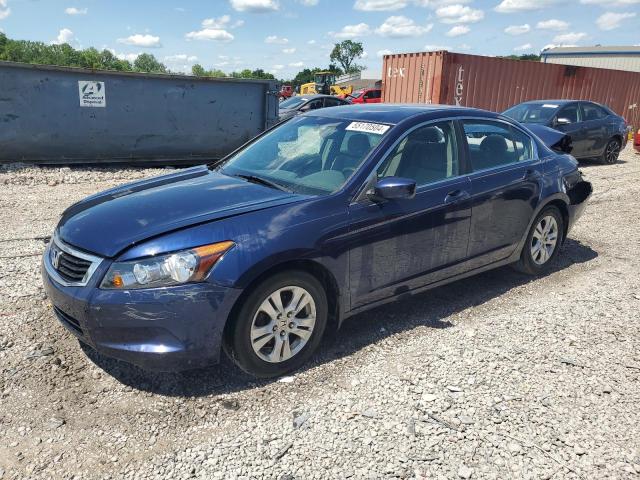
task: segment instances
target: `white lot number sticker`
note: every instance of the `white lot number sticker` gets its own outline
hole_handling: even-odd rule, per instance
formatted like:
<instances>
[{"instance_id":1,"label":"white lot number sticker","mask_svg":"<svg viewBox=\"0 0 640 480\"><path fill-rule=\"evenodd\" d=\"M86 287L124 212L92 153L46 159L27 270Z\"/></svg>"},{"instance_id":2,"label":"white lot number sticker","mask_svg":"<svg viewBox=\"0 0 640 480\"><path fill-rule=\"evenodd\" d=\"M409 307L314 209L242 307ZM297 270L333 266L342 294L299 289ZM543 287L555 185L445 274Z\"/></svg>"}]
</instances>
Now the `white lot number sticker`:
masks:
<instances>
[{"instance_id":1,"label":"white lot number sticker","mask_svg":"<svg viewBox=\"0 0 640 480\"><path fill-rule=\"evenodd\" d=\"M83 107L106 107L106 94L104 82L94 81L78 81L80 106Z\"/></svg>"},{"instance_id":2,"label":"white lot number sticker","mask_svg":"<svg viewBox=\"0 0 640 480\"><path fill-rule=\"evenodd\" d=\"M543 108L558 108L559 105L553 104L543 104Z\"/></svg>"},{"instance_id":3,"label":"white lot number sticker","mask_svg":"<svg viewBox=\"0 0 640 480\"><path fill-rule=\"evenodd\" d=\"M377 134L382 136L391 126L380 124L375 123L359 122L352 122L346 129L346 130Z\"/></svg>"}]
</instances>

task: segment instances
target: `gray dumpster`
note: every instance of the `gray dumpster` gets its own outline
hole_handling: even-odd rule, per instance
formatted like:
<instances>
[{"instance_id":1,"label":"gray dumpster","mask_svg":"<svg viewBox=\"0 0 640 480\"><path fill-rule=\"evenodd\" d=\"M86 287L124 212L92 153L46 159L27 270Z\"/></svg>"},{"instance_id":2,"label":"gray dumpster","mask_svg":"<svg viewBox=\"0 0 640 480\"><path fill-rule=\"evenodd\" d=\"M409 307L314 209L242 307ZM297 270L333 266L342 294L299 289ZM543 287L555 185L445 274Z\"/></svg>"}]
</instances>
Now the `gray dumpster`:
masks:
<instances>
[{"instance_id":1,"label":"gray dumpster","mask_svg":"<svg viewBox=\"0 0 640 480\"><path fill-rule=\"evenodd\" d=\"M273 80L218 79L176 75L126 73L0 62L0 162L17 161L44 163L92 163L123 162L200 163L220 158L277 122L279 83Z\"/></svg>"}]
</instances>

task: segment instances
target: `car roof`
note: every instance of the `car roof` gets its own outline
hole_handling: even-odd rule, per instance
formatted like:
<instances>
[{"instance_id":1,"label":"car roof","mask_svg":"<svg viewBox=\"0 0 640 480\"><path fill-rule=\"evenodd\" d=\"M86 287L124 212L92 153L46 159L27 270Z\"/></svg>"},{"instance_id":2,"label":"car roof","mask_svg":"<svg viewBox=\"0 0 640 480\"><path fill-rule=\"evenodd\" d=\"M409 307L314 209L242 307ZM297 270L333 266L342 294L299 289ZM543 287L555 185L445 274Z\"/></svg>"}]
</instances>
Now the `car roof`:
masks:
<instances>
[{"instance_id":1,"label":"car roof","mask_svg":"<svg viewBox=\"0 0 640 480\"><path fill-rule=\"evenodd\" d=\"M433 114L434 117L452 114L456 116L468 114L476 116L485 116L491 118L498 118L500 115L493 112L466 107L461 107L446 105L404 104L376 103L378 104L363 104L339 106L329 108L314 110L306 113L307 116L317 116L321 117L345 119L356 121L374 122L390 124L396 124L402 121L415 116L425 114Z\"/></svg>"},{"instance_id":2,"label":"car roof","mask_svg":"<svg viewBox=\"0 0 640 480\"><path fill-rule=\"evenodd\" d=\"M332 95L322 94L310 94L306 95L298 95L296 96L304 99L308 99L325 98L336 98L336 97Z\"/></svg>"},{"instance_id":3,"label":"car roof","mask_svg":"<svg viewBox=\"0 0 640 480\"><path fill-rule=\"evenodd\" d=\"M547 103L551 104L564 105L571 103L578 102L587 102L594 103L587 100L582 100L562 99L543 99L539 100L533 100L522 102L517 105L526 104L534 104Z\"/></svg>"}]
</instances>

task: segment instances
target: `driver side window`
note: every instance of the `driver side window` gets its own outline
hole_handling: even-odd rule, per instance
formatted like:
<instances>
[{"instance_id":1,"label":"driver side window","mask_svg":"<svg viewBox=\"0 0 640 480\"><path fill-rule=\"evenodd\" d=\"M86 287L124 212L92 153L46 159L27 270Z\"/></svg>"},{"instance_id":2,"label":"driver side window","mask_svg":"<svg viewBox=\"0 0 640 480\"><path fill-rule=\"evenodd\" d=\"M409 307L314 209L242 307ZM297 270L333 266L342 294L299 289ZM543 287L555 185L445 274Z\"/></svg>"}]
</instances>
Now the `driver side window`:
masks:
<instances>
[{"instance_id":1,"label":"driver side window","mask_svg":"<svg viewBox=\"0 0 640 480\"><path fill-rule=\"evenodd\" d=\"M390 176L403 177L415 180L418 186L424 185L460 175L460 170L455 130L453 122L438 122L421 127L411 132L398 144L379 168L377 172L378 179Z\"/></svg>"},{"instance_id":2,"label":"driver side window","mask_svg":"<svg viewBox=\"0 0 640 480\"><path fill-rule=\"evenodd\" d=\"M567 119L569 123L576 123L580 121L579 116L579 106L576 104L570 105L565 107L560 110L556 116L556 119L561 119L559 118Z\"/></svg>"}]
</instances>

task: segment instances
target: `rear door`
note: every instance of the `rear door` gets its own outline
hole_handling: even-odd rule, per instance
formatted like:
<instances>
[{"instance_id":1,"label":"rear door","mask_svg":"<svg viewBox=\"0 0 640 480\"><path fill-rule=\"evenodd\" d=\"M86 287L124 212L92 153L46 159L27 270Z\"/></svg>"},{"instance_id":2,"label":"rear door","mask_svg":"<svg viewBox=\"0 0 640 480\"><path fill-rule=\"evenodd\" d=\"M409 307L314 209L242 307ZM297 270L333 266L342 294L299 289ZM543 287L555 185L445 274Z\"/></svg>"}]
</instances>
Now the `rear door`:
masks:
<instances>
[{"instance_id":1,"label":"rear door","mask_svg":"<svg viewBox=\"0 0 640 480\"><path fill-rule=\"evenodd\" d=\"M527 133L508 123L499 120L465 119L462 123L468 155L473 171L471 175L472 203L472 213L469 244L470 269L504 259L513 253L527 229L539 200L542 183L543 168L538 158L534 143Z\"/></svg>"}]
</instances>

